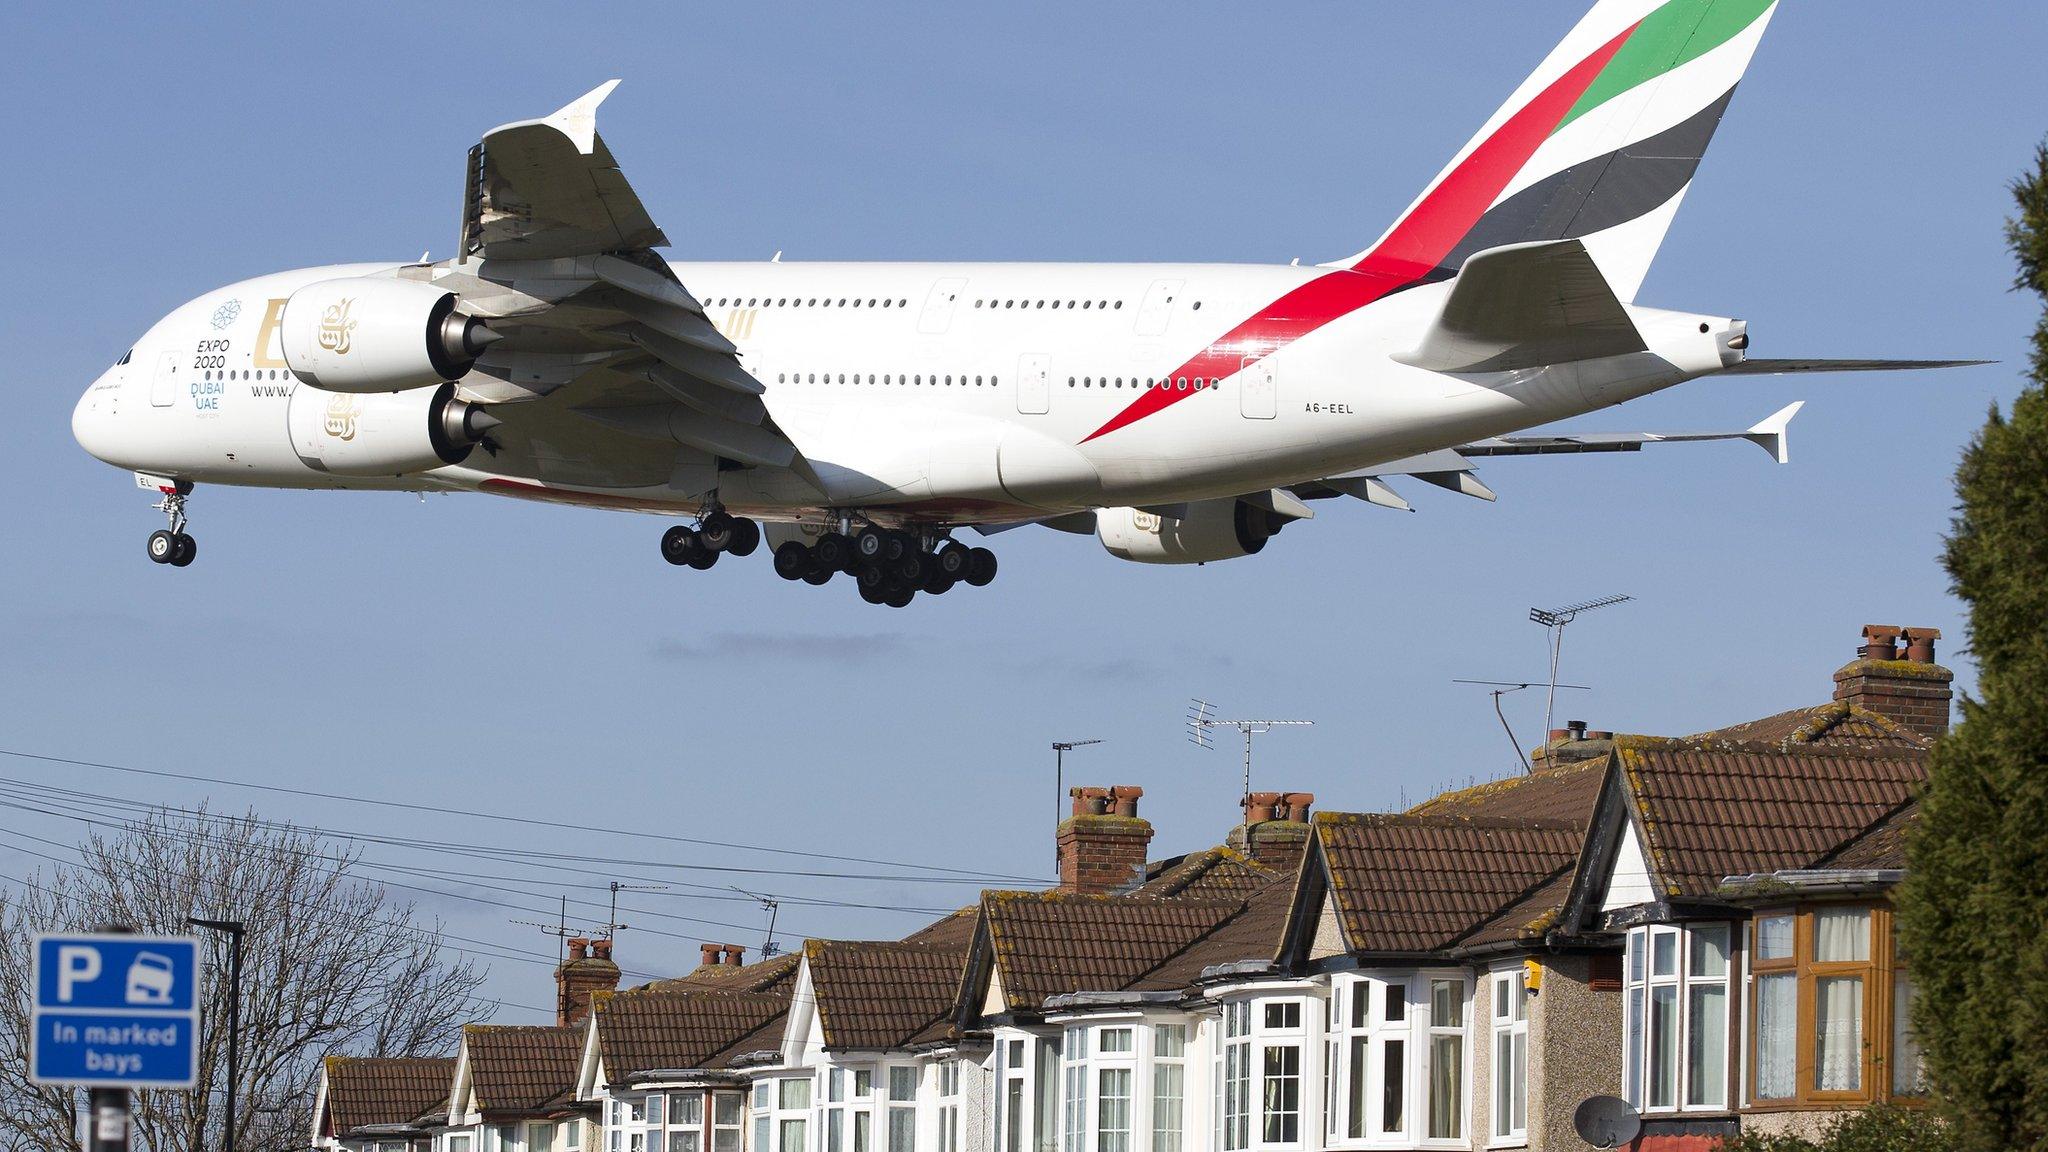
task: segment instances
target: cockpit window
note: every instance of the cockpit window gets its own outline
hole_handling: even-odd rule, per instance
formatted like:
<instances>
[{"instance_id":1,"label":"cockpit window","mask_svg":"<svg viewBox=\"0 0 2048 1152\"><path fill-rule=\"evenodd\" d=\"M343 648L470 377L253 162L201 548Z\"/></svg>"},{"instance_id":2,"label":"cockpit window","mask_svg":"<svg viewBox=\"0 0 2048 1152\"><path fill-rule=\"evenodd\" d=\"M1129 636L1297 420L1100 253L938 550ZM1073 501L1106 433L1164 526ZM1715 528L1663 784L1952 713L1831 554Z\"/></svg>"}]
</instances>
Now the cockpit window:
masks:
<instances>
[{"instance_id":1,"label":"cockpit window","mask_svg":"<svg viewBox=\"0 0 2048 1152\"><path fill-rule=\"evenodd\" d=\"M131 348L121 357L116 366L120 366L129 364L133 354L133 349Z\"/></svg>"}]
</instances>

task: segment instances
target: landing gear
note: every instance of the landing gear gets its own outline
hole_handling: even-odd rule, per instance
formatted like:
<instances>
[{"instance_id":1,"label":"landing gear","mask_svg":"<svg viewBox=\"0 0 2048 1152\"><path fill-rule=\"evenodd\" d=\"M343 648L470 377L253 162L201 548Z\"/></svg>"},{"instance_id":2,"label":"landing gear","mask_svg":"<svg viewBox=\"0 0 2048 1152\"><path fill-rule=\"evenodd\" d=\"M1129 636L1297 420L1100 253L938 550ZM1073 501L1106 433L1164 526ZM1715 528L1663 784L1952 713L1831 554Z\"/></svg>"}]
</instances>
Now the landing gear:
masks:
<instances>
[{"instance_id":1,"label":"landing gear","mask_svg":"<svg viewBox=\"0 0 2048 1152\"><path fill-rule=\"evenodd\" d=\"M185 502L191 490L190 482L179 481L172 487L159 489L164 497L154 508L165 513L169 524L168 528L151 533L147 541L147 555L152 562L177 567L189 566L196 557L196 540L184 530L186 525Z\"/></svg>"},{"instance_id":2,"label":"landing gear","mask_svg":"<svg viewBox=\"0 0 2048 1152\"><path fill-rule=\"evenodd\" d=\"M715 509L702 518L697 529L677 524L666 530L661 538L661 554L670 564L704 570L711 568L720 555L729 553L741 557L751 555L762 541L761 528L753 520L733 516L721 509ZM778 573L782 570L778 551ZM796 579L800 573L785 578Z\"/></svg>"},{"instance_id":3,"label":"landing gear","mask_svg":"<svg viewBox=\"0 0 2048 1152\"><path fill-rule=\"evenodd\" d=\"M862 601L904 608L920 594L943 595L960 585L985 586L995 578L996 559L987 549L971 547L932 530L908 530L869 523L854 531L847 513L832 530L813 536L789 526L772 527L774 571L784 580L823 586L842 574L851 576ZM707 556L716 557L708 545L731 536L724 549L743 556L752 545L741 537L760 531L741 518L722 522L716 509L695 529L677 526L664 537L664 557L673 557L682 546L671 542L692 536ZM673 563L695 563L695 552Z\"/></svg>"}]
</instances>

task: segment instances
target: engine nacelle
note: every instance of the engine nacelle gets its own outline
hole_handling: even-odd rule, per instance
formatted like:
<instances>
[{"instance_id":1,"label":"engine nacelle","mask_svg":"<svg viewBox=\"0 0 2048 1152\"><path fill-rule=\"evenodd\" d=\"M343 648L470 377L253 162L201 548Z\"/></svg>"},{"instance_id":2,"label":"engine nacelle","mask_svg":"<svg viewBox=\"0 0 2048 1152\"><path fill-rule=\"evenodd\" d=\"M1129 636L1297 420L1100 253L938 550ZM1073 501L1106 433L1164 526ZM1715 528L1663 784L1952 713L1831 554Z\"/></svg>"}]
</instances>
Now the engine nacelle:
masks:
<instances>
[{"instance_id":1,"label":"engine nacelle","mask_svg":"<svg viewBox=\"0 0 2048 1152\"><path fill-rule=\"evenodd\" d=\"M428 386L465 375L484 348L501 337L477 318L458 312L454 294L419 281L360 277L320 281L297 290L288 299L280 319L285 363L300 381L331 392L383 392Z\"/></svg>"},{"instance_id":2,"label":"engine nacelle","mask_svg":"<svg viewBox=\"0 0 2048 1152\"><path fill-rule=\"evenodd\" d=\"M454 385L444 383L437 388L366 394L330 391L302 385L293 391L287 413L293 449L305 464L324 473L358 476L400 476L464 462L489 429L502 423L478 406L456 399Z\"/></svg>"},{"instance_id":3,"label":"engine nacelle","mask_svg":"<svg viewBox=\"0 0 2048 1152\"><path fill-rule=\"evenodd\" d=\"M1130 507L1103 509L1096 513L1097 536L1107 551L1120 559L1148 564L1199 564L1257 554L1286 521L1262 508L1238 500L1226 499L1190 503L1185 517L1177 520Z\"/></svg>"}]
</instances>

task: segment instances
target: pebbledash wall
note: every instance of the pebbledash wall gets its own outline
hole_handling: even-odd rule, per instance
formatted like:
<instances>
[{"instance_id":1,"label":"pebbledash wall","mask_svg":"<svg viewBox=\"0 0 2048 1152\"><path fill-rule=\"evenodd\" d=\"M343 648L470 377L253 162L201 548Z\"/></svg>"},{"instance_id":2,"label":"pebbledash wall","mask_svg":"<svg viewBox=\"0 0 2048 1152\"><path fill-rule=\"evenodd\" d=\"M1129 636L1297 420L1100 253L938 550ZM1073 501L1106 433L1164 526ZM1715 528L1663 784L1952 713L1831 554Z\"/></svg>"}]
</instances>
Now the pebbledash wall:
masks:
<instances>
[{"instance_id":1,"label":"pebbledash wall","mask_svg":"<svg viewBox=\"0 0 2048 1152\"><path fill-rule=\"evenodd\" d=\"M579 1037L583 1070L554 1092L528 1067L509 1072L537 1096L500 1125L439 1107L316 1132L315 1145L333 1152L384 1152L430 1140L435 1152L1308 1152L1312 1149L1586 1149L1573 1115L1590 1096L1624 1096L1645 1120L1633 1152L1706 1152L1739 1131L1812 1133L1843 1110L1921 1098L1917 1049L1900 1023L1911 998L1910 972L1892 944L1889 914L1930 746L1948 729L1951 673L1935 664L1935 630L1871 626L1824 703L1684 738L1619 736L1575 725L1551 734L1528 772L1434 799L1405 814L1311 814L1306 793L1257 793L1224 845L1148 864L1152 835L1137 787L1074 788L1074 814L1058 828L1061 888L1049 893L998 893L899 942L813 942L799 956L745 965L737 949L711 944L693 975L622 994L608 944L578 942L558 976L558 1028ZM613 999L649 1014L663 996L704 1009L674 1059L608 1078L604 1065L625 1066L600 1027ZM747 1100L743 1129L710 1121L721 1091ZM915 1068L916 1098L890 1099L890 1069ZM706 1023L749 1007L733 1036L705 1035ZM465 1043L462 1093L482 1083ZM832 1032L860 1026L865 1040L835 1047ZM896 1039L878 1047L876 1021L894 1020ZM1769 1005L1759 1006L1761 980L1779 980ZM1456 1136L1432 1135L1451 1111Z\"/></svg>"}]
</instances>

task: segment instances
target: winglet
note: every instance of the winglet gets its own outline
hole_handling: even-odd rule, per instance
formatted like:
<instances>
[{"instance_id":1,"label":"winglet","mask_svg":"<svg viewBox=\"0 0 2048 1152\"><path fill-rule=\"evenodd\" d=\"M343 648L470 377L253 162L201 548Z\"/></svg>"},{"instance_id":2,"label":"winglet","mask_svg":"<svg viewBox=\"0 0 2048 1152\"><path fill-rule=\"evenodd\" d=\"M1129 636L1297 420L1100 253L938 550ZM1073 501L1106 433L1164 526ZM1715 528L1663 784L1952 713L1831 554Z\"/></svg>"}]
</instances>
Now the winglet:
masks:
<instances>
[{"instance_id":1,"label":"winglet","mask_svg":"<svg viewBox=\"0 0 2048 1152\"><path fill-rule=\"evenodd\" d=\"M597 108L622 81L616 78L607 81L551 115L544 122L557 129L570 139L582 154L587 155L593 153L596 127L595 116Z\"/></svg>"},{"instance_id":2,"label":"winglet","mask_svg":"<svg viewBox=\"0 0 2048 1152\"><path fill-rule=\"evenodd\" d=\"M1743 438L1762 447L1782 465L1789 462L1788 425L1804 406L1805 401L1798 401L1787 406L1747 431Z\"/></svg>"}]
</instances>

